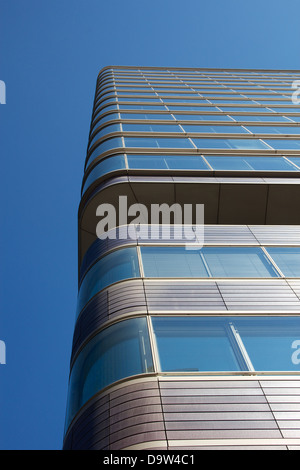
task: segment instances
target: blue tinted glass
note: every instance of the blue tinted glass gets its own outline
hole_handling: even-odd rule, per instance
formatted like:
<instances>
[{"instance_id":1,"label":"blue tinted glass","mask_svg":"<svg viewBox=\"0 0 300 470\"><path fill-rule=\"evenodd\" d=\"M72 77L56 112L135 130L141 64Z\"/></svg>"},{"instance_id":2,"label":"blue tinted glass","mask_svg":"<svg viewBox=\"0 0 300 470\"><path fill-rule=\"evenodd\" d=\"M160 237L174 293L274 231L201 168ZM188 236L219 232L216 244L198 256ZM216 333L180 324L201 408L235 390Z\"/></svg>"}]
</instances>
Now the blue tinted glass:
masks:
<instances>
[{"instance_id":1,"label":"blue tinted glass","mask_svg":"<svg viewBox=\"0 0 300 470\"><path fill-rule=\"evenodd\" d=\"M220 125L192 125L182 124L183 127L186 132L195 133L244 133L248 134L248 133L244 128L240 126Z\"/></svg>"},{"instance_id":2,"label":"blue tinted glass","mask_svg":"<svg viewBox=\"0 0 300 470\"><path fill-rule=\"evenodd\" d=\"M195 106L175 105L168 105L169 110L178 110L176 111L180 112L180 110L185 110L189 111L189 110L201 112L217 112L219 111L216 107L212 106Z\"/></svg>"},{"instance_id":3,"label":"blue tinted glass","mask_svg":"<svg viewBox=\"0 0 300 470\"><path fill-rule=\"evenodd\" d=\"M206 120L213 121L232 121L228 116L220 114L210 115L189 114L180 114L176 113L175 118L176 120L183 121L193 120L194 121L208 121Z\"/></svg>"},{"instance_id":4,"label":"blue tinted glass","mask_svg":"<svg viewBox=\"0 0 300 470\"><path fill-rule=\"evenodd\" d=\"M97 132L92 140L89 145L89 148L98 140L102 137L110 133L115 132L120 132L121 130L120 124L115 123L115 124L108 125L103 128L98 132Z\"/></svg>"},{"instance_id":5,"label":"blue tinted glass","mask_svg":"<svg viewBox=\"0 0 300 470\"><path fill-rule=\"evenodd\" d=\"M230 156L206 156L205 158L214 170L251 170L274 171L297 171L297 169L286 160L281 157L264 157L258 156L252 157Z\"/></svg>"},{"instance_id":6,"label":"blue tinted glass","mask_svg":"<svg viewBox=\"0 0 300 470\"><path fill-rule=\"evenodd\" d=\"M300 134L300 127L290 127L284 126L280 127L272 126L251 126L247 125L246 127L253 133L257 134L259 133L264 134L262 133L268 134L272 133L273 134Z\"/></svg>"},{"instance_id":7,"label":"blue tinted glass","mask_svg":"<svg viewBox=\"0 0 300 470\"><path fill-rule=\"evenodd\" d=\"M106 122L113 120L119 119L119 114L117 113L111 113L113 114L109 114L102 117L101 119L94 123L93 128L94 126L93 132L101 125Z\"/></svg>"},{"instance_id":8,"label":"blue tinted glass","mask_svg":"<svg viewBox=\"0 0 300 470\"><path fill-rule=\"evenodd\" d=\"M83 349L77 357L71 372L69 386L65 430L66 431L71 421L82 406L96 393L100 391L105 387L120 379L134 375L153 371L153 364L150 346L149 335L145 318L135 318L117 323L105 329L92 338Z\"/></svg>"},{"instance_id":9,"label":"blue tinted glass","mask_svg":"<svg viewBox=\"0 0 300 470\"><path fill-rule=\"evenodd\" d=\"M151 132L183 132L182 130L178 125L174 124L166 125L168 124L129 124L123 123L122 126L124 131Z\"/></svg>"},{"instance_id":10,"label":"blue tinted glass","mask_svg":"<svg viewBox=\"0 0 300 470\"><path fill-rule=\"evenodd\" d=\"M252 319L246 318L232 319L241 338L255 370L268 371L300 371L299 358L299 354L300 322L299 318L276 317L264 318L257 317ZM296 345L298 349L297 354Z\"/></svg>"},{"instance_id":11,"label":"blue tinted glass","mask_svg":"<svg viewBox=\"0 0 300 470\"><path fill-rule=\"evenodd\" d=\"M143 101L148 102L160 102L160 100L158 97L154 98L145 97L145 96L142 98L136 98L128 96L129 97L124 98L119 96L118 99L119 102L139 102Z\"/></svg>"},{"instance_id":12,"label":"blue tinted glass","mask_svg":"<svg viewBox=\"0 0 300 470\"><path fill-rule=\"evenodd\" d=\"M271 247L266 249L267 250L285 277L300 277L300 247Z\"/></svg>"},{"instance_id":13,"label":"blue tinted glass","mask_svg":"<svg viewBox=\"0 0 300 470\"><path fill-rule=\"evenodd\" d=\"M221 108L219 105L219 108L226 112L250 112L254 113L259 112L268 112L272 113L272 110L262 107L230 107L232 106L224 107L222 106Z\"/></svg>"},{"instance_id":14,"label":"blue tinted glass","mask_svg":"<svg viewBox=\"0 0 300 470\"><path fill-rule=\"evenodd\" d=\"M257 371L300 371L299 350L300 322L299 318L285 317L153 317L152 321L158 352L161 370L170 372L225 371L250 370L252 368Z\"/></svg>"},{"instance_id":15,"label":"blue tinted glass","mask_svg":"<svg viewBox=\"0 0 300 470\"><path fill-rule=\"evenodd\" d=\"M120 104L119 107L120 110L153 110L157 111L157 112L166 110L166 108L163 104L159 105L146 105L138 104L138 103L134 105L128 105Z\"/></svg>"},{"instance_id":16,"label":"blue tinted glass","mask_svg":"<svg viewBox=\"0 0 300 470\"><path fill-rule=\"evenodd\" d=\"M268 144L274 149L300 149L300 140L286 139L285 140L275 139L270 140L268 139L264 139L264 141Z\"/></svg>"},{"instance_id":17,"label":"blue tinted glass","mask_svg":"<svg viewBox=\"0 0 300 470\"><path fill-rule=\"evenodd\" d=\"M100 108L96 110L95 110L93 118L97 117L96 116L96 115L100 115L111 110L118 110L118 105L108 105L110 106L106 106L100 109Z\"/></svg>"},{"instance_id":18,"label":"blue tinted glass","mask_svg":"<svg viewBox=\"0 0 300 470\"><path fill-rule=\"evenodd\" d=\"M159 138L161 137L154 138L142 137L144 138L132 137L125 137L125 147L134 147L157 148L194 148L192 144L188 139L182 138Z\"/></svg>"},{"instance_id":19,"label":"blue tinted glass","mask_svg":"<svg viewBox=\"0 0 300 470\"><path fill-rule=\"evenodd\" d=\"M295 122L300 122L300 116L289 116L289 117L285 119L290 120L291 120Z\"/></svg>"},{"instance_id":20,"label":"blue tinted glass","mask_svg":"<svg viewBox=\"0 0 300 470\"><path fill-rule=\"evenodd\" d=\"M237 121L241 121L245 122L249 121L257 121L262 122L260 121L273 122L288 122L289 120L285 117L284 116L270 115L266 116L262 115L257 116L251 115L234 115L233 118Z\"/></svg>"},{"instance_id":21,"label":"blue tinted glass","mask_svg":"<svg viewBox=\"0 0 300 470\"><path fill-rule=\"evenodd\" d=\"M203 318L191 317L187 318L181 317L152 317L152 322L157 346L160 365L161 370L165 372L174 372L221 371L240 371L241 367L235 353L228 335L226 322L217 318Z\"/></svg>"},{"instance_id":22,"label":"blue tinted glass","mask_svg":"<svg viewBox=\"0 0 300 470\"><path fill-rule=\"evenodd\" d=\"M224 149L228 148L233 149L267 149L269 148L265 143L260 140L256 139L223 139L221 138L217 139L203 138L199 139L194 137L190 140L192 140L198 148L219 148Z\"/></svg>"},{"instance_id":23,"label":"blue tinted glass","mask_svg":"<svg viewBox=\"0 0 300 470\"><path fill-rule=\"evenodd\" d=\"M148 120L173 120L173 117L169 114L163 114L165 113L158 114L150 113L146 114L142 113L121 113L121 119L128 119L135 120L133 119L139 120L143 119Z\"/></svg>"},{"instance_id":24,"label":"blue tinted glass","mask_svg":"<svg viewBox=\"0 0 300 470\"><path fill-rule=\"evenodd\" d=\"M89 157L87 164L87 166L96 158L102 153L108 150L110 150L116 148L123 147L123 141L121 137L114 137L103 142L95 148Z\"/></svg>"},{"instance_id":25,"label":"blue tinted glass","mask_svg":"<svg viewBox=\"0 0 300 470\"><path fill-rule=\"evenodd\" d=\"M126 168L124 155L116 155L101 161L96 166L90 173L87 178L84 185L82 193L84 193L89 186L96 180L102 176L106 174L115 170L122 169Z\"/></svg>"},{"instance_id":26,"label":"blue tinted glass","mask_svg":"<svg viewBox=\"0 0 300 470\"><path fill-rule=\"evenodd\" d=\"M293 157L289 156L288 159L299 167L300 167L300 157Z\"/></svg>"},{"instance_id":27,"label":"blue tinted glass","mask_svg":"<svg viewBox=\"0 0 300 470\"><path fill-rule=\"evenodd\" d=\"M201 99L199 96L199 99L195 98L196 99L186 98L181 98L183 97L176 98L162 97L163 100L166 104L171 103L187 103L185 104L194 103L202 103L209 104L209 102L205 99Z\"/></svg>"},{"instance_id":28,"label":"blue tinted glass","mask_svg":"<svg viewBox=\"0 0 300 470\"><path fill-rule=\"evenodd\" d=\"M191 170L195 169L203 170L207 170L209 169L202 157L198 156L162 156L158 155L148 156L141 156L129 155L127 156L129 168L136 169L182 169Z\"/></svg>"},{"instance_id":29,"label":"blue tinted glass","mask_svg":"<svg viewBox=\"0 0 300 470\"><path fill-rule=\"evenodd\" d=\"M207 264L212 277L252 278L271 277L279 277L279 275L261 248L253 247L205 247L201 250Z\"/></svg>"},{"instance_id":30,"label":"blue tinted glass","mask_svg":"<svg viewBox=\"0 0 300 470\"><path fill-rule=\"evenodd\" d=\"M125 279L135 278L140 276L139 271L137 254L135 246L128 248L115 251L103 257L92 266L83 279L78 293L77 310L77 315L78 315L87 302L98 292L112 283Z\"/></svg>"},{"instance_id":31,"label":"blue tinted glass","mask_svg":"<svg viewBox=\"0 0 300 470\"><path fill-rule=\"evenodd\" d=\"M146 277L209 277L199 250L186 250L185 247L153 247L155 246L150 247L142 246L141 249L144 271Z\"/></svg>"},{"instance_id":32,"label":"blue tinted glass","mask_svg":"<svg viewBox=\"0 0 300 470\"><path fill-rule=\"evenodd\" d=\"M298 113L300 112L300 108L295 106L287 107L275 107L274 104L271 108L271 105L267 106L273 110L273 111L281 113Z\"/></svg>"}]
</instances>

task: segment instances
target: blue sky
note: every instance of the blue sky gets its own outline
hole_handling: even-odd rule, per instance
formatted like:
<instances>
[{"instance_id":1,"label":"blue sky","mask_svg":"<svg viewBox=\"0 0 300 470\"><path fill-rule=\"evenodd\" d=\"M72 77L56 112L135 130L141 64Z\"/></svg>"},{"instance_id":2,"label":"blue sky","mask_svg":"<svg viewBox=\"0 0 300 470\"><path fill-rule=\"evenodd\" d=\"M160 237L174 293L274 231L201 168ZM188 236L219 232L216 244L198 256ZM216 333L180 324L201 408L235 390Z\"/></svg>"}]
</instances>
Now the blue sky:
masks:
<instances>
[{"instance_id":1,"label":"blue sky","mask_svg":"<svg viewBox=\"0 0 300 470\"><path fill-rule=\"evenodd\" d=\"M236 0L186 0L116 1L84 0L0 0L0 79L5 81L7 89L7 104L0 107L1 144L1 190L0 339L6 342L7 364L0 366L0 449L61 449L73 328L76 305L77 257L77 211L96 79L100 68L109 65L129 65L152 66L299 69L299 52L300 36L299 19L300 7L299 0L254 0L247 2Z\"/></svg>"}]
</instances>

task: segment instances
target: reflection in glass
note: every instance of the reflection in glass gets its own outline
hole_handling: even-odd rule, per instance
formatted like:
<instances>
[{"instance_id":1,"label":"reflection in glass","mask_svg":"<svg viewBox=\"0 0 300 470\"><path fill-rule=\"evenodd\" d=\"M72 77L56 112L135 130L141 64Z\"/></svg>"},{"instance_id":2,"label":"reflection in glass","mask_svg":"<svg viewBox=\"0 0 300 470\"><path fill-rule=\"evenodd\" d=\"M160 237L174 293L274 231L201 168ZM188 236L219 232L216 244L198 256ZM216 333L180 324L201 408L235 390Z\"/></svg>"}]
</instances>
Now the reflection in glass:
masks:
<instances>
[{"instance_id":1,"label":"reflection in glass","mask_svg":"<svg viewBox=\"0 0 300 470\"><path fill-rule=\"evenodd\" d=\"M79 289L77 304L77 317L82 309L91 298L98 292L109 285L121 280L139 277L140 275L136 247L124 248L126 249L117 250L104 256L93 265L84 277Z\"/></svg>"},{"instance_id":2,"label":"reflection in glass","mask_svg":"<svg viewBox=\"0 0 300 470\"><path fill-rule=\"evenodd\" d=\"M69 386L65 429L66 431L71 421L82 406L96 393L100 391L105 387L120 379L138 374L152 372L153 370L153 364L146 319L142 317L119 322L105 329L92 338L78 355L71 372Z\"/></svg>"}]
</instances>

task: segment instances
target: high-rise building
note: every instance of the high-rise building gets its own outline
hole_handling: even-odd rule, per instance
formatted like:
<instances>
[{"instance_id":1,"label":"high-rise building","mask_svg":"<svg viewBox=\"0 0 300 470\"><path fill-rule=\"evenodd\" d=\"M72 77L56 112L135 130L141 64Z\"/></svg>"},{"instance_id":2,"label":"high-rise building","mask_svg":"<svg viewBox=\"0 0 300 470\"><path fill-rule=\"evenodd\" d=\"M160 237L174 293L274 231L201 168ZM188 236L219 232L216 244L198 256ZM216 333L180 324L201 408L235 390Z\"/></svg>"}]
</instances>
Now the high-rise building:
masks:
<instances>
[{"instance_id":1,"label":"high-rise building","mask_svg":"<svg viewBox=\"0 0 300 470\"><path fill-rule=\"evenodd\" d=\"M300 449L300 106L296 87L300 71L135 67L105 67L98 77L78 215L78 266L79 276L78 305L74 330L64 442L64 449L138 450L211 449ZM194 209L198 206L204 210L204 225L200 224Z\"/></svg>"}]
</instances>

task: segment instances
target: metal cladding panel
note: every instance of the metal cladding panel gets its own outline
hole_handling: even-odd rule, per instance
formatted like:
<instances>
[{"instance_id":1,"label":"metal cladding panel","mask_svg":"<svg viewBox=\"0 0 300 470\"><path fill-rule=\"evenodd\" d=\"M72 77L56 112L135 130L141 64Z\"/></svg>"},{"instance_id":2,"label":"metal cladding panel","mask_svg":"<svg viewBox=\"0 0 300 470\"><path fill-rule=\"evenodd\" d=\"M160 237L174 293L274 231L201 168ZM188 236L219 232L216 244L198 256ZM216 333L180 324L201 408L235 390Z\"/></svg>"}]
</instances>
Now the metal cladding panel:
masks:
<instances>
[{"instance_id":1,"label":"metal cladding panel","mask_svg":"<svg viewBox=\"0 0 300 470\"><path fill-rule=\"evenodd\" d=\"M194 311L203 310L226 310L226 307L215 282L211 281L205 282L198 281L194 282L186 280L172 282L174 281L150 281L144 280L146 298L148 307L150 313L156 310L160 311L167 310Z\"/></svg>"},{"instance_id":2,"label":"metal cladding panel","mask_svg":"<svg viewBox=\"0 0 300 470\"><path fill-rule=\"evenodd\" d=\"M281 403L281 396L294 396L299 390L300 378L292 381L283 379L266 381L258 379L248 380L207 379L203 380L178 380L160 378L160 385L165 423L169 450L198 449L268 449L286 449L285 439L299 437L299 419L297 413L292 416L289 406L285 403L285 411L277 411L276 404ZM270 390L277 391L280 395L276 402L270 404L268 394ZM219 445L214 444L219 439ZM211 445L207 444L210 439ZM299 408L299 404L294 408ZM185 444L189 440L189 445Z\"/></svg>"},{"instance_id":3,"label":"metal cladding panel","mask_svg":"<svg viewBox=\"0 0 300 470\"><path fill-rule=\"evenodd\" d=\"M247 310L256 311L261 311L265 310L277 312L295 311L300 312L300 302L294 291L285 280L276 279L265 281L266 280L245 281L238 280L220 281L217 282L218 288L228 310L239 310L243 311Z\"/></svg>"},{"instance_id":4,"label":"metal cladding panel","mask_svg":"<svg viewBox=\"0 0 300 470\"><path fill-rule=\"evenodd\" d=\"M288 225L283 226L273 225L270 226L266 225L262 225L258 226L250 226L249 228L258 241L262 245L266 244L285 245L300 245L300 227L293 225L288 226Z\"/></svg>"},{"instance_id":5,"label":"metal cladding panel","mask_svg":"<svg viewBox=\"0 0 300 470\"><path fill-rule=\"evenodd\" d=\"M170 377L134 379L109 389L95 397L86 405L73 424L65 441L64 449L116 450L140 448L145 449L189 450L230 449L243 450L268 449L281 450L300 446L300 378L295 376L285 378L267 377L222 377L182 378Z\"/></svg>"},{"instance_id":6,"label":"metal cladding panel","mask_svg":"<svg viewBox=\"0 0 300 470\"><path fill-rule=\"evenodd\" d=\"M300 377L292 380L286 380L280 379L271 381L263 380L260 383L271 410L284 438L300 438Z\"/></svg>"},{"instance_id":7,"label":"metal cladding panel","mask_svg":"<svg viewBox=\"0 0 300 470\"><path fill-rule=\"evenodd\" d=\"M109 287L94 296L79 316L75 327L72 352L73 358L80 345L88 336L98 330L103 324L119 315L138 313L147 314L146 303L142 280L136 279L121 282L115 285Z\"/></svg>"},{"instance_id":8,"label":"metal cladding panel","mask_svg":"<svg viewBox=\"0 0 300 470\"><path fill-rule=\"evenodd\" d=\"M142 444L145 442L158 441L158 447L161 448L161 441L165 441L165 435L163 418L158 383L156 379L140 381L129 382L129 385L120 386L116 389L112 389L97 396L87 405L82 413L78 417L65 441L64 450L112 450L123 449L128 446L135 444ZM105 423L101 418L103 405L108 414L105 415Z\"/></svg>"}]
</instances>

